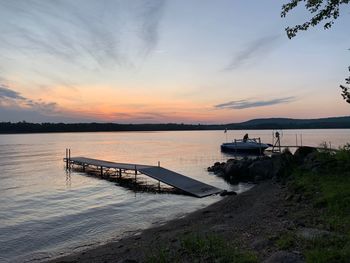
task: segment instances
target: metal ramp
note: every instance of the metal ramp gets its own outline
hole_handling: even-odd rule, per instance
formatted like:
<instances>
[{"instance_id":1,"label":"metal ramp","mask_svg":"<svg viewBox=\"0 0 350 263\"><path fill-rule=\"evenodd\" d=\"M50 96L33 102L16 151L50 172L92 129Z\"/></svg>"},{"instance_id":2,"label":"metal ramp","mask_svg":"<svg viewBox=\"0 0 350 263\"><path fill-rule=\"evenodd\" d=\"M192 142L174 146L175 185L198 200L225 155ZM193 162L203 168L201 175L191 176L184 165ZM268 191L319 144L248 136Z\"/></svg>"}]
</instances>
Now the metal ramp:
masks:
<instances>
[{"instance_id":1,"label":"metal ramp","mask_svg":"<svg viewBox=\"0 0 350 263\"><path fill-rule=\"evenodd\" d=\"M120 175L122 170L127 170L134 171L136 176L137 172L138 172L165 184L181 190L187 193L197 197L203 197L219 193L223 191L223 190L191 178L159 166L153 166L138 164L123 163L119 163L95 159L84 157L73 157L69 158L65 158L64 160L67 164L67 168L70 164L81 166L84 168L88 166L93 166L97 167L101 169L101 176L104 168L110 169L114 169L119 170Z\"/></svg>"},{"instance_id":2,"label":"metal ramp","mask_svg":"<svg viewBox=\"0 0 350 263\"><path fill-rule=\"evenodd\" d=\"M138 168L138 171L152 178L179 189L194 196L199 197L203 197L222 192L222 190L220 189L204 183L191 178L180 174L162 167L153 166L155 167Z\"/></svg>"}]
</instances>

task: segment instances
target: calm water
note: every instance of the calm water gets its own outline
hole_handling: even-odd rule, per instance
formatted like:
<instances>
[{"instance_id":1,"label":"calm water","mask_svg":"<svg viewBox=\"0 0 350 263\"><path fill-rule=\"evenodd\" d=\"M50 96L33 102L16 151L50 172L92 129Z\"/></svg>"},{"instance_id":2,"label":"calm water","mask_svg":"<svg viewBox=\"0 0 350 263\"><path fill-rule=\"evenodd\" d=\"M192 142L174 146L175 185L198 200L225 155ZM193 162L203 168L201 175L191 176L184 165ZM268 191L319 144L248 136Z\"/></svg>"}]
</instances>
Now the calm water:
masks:
<instances>
[{"instance_id":1,"label":"calm water","mask_svg":"<svg viewBox=\"0 0 350 263\"><path fill-rule=\"evenodd\" d=\"M219 145L227 139L242 138L244 131L230 131L226 134L220 131L187 132L136 132L90 133L40 134L12 135L0 135L0 262L11 262L36 261L66 253L70 253L117 238L185 214L220 200L219 195L200 199L187 196L166 194L136 193L117 186L111 182L84 175L78 172L66 173L62 160L66 148L72 148L72 156L84 156L122 162L128 162L155 165L160 161L162 166L221 188L242 192L250 186L242 185L230 186L221 179L207 172L206 168L216 161L225 161L230 156L220 153ZM282 144L296 144L296 134L302 134L303 144L317 146L323 141L331 142L333 148L350 141L350 130L295 130L283 132ZM249 131L250 137L261 137L262 141L271 143L271 131Z\"/></svg>"}]
</instances>

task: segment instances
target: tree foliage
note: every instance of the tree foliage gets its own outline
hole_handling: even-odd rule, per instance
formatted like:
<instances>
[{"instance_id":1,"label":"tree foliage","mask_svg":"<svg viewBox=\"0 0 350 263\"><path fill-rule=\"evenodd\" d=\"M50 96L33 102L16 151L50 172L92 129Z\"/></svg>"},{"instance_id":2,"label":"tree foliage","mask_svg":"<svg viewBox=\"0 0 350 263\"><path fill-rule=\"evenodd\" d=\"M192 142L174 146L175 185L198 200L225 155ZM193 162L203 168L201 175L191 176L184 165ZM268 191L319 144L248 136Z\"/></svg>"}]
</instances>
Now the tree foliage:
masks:
<instances>
[{"instance_id":1,"label":"tree foliage","mask_svg":"<svg viewBox=\"0 0 350 263\"><path fill-rule=\"evenodd\" d=\"M300 4L298 3L304 2L306 8L312 15L311 20L307 21L302 24L297 25L293 27L288 27L285 29L287 34L290 39L296 36L296 35L300 30L303 31L308 30L310 26L315 26L323 22L324 29L329 29L333 25L335 20L339 17L340 13L340 5L350 4L350 0L290 0L290 2L282 6L281 17L286 17L287 13L296 8ZM345 101L350 104L350 88L341 84L340 87L342 90L342 96ZM349 78L346 78L346 84L350 84L350 75ZM350 72L350 66L349 69Z\"/></svg>"},{"instance_id":2,"label":"tree foliage","mask_svg":"<svg viewBox=\"0 0 350 263\"><path fill-rule=\"evenodd\" d=\"M323 28L328 29L333 25L335 20L339 17L340 13L340 6L345 4L349 4L350 0L290 0L290 2L282 6L281 17L285 17L290 11L294 9L298 6L300 2L304 2L306 8L312 15L311 20L307 21L302 24L297 25L293 27L287 27L286 30L288 37L291 38L295 37L299 30L306 31L310 26L315 26L324 21Z\"/></svg>"},{"instance_id":3,"label":"tree foliage","mask_svg":"<svg viewBox=\"0 0 350 263\"><path fill-rule=\"evenodd\" d=\"M344 99L345 100L349 103L350 103L350 91L349 87L343 86L345 85L340 85L340 87L342 90L342 96ZM345 79L346 83L346 84L350 84L350 75L349 77ZM350 67L348 68L349 70L349 74L350 72Z\"/></svg>"}]
</instances>

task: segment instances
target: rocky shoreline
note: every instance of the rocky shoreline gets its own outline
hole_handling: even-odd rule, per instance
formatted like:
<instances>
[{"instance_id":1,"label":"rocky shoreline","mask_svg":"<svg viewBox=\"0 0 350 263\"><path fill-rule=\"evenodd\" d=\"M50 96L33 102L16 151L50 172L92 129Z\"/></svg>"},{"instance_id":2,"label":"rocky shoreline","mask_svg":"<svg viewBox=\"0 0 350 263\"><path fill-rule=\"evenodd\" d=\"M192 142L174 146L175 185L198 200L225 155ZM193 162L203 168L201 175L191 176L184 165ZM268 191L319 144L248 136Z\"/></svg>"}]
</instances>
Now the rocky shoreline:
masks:
<instances>
[{"instance_id":1,"label":"rocky shoreline","mask_svg":"<svg viewBox=\"0 0 350 263\"><path fill-rule=\"evenodd\" d=\"M317 149L310 147L299 147L293 155L288 149L279 154L273 154L270 156L258 156L255 158L230 159L226 162L217 162L212 166L207 169L209 171L221 177L229 183L248 182L258 183L270 179L274 181L280 181L289 176L292 170L291 168L296 164L302 165L304 168L317 169L318 165L315 161L315 157L317 154Z\"/></svg>"}]
</instances>

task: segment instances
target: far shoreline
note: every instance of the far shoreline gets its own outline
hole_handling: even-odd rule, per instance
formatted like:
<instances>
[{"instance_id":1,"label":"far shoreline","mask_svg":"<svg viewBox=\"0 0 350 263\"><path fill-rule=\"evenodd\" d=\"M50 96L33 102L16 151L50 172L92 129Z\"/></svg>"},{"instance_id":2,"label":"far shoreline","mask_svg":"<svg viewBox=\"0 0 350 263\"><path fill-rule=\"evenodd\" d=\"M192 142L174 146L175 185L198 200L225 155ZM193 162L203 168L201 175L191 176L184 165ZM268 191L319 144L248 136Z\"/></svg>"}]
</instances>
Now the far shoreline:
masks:
<instances>
[{"instance_id":1,"label":"far shoreline","mask_svg":"<svg viewBox=\"0 0 350 263\"><path fill-rule=\"evenodd\" d=\"M239 123L213 124L203 124L167 123L143 123L139 124L103 123L92 122L88 123L31 123L24 121L15 123L11 122L0 122L0 134L17 134L40 133L65 133L88 132L139 132L178 131L185 131L236 130L285 130L308 129L350 129L350 116L344 117L334 117L314 119L301 119L279 118L255 119Z\"/></svg>"},{"instance_id":2,"label":"far shoreline","mask_svg":"<svg viewBox=\"0 0 350 263\"><path fill-rule=\"evenodd\" d=\"M173 131L178 132L185 132L189 131L191 132L219 131L221 132L225 130L221 129L206 129L198 130L192 129L194 130L126 130L104 131L54 131L32 132L14 132L4 133L0 132L0 136L3 135L18 135L39 134L66 134L87 133L117 133L130 132L134 133L151 132L169 132ZM254 129L236 129L226 130L229 131L256 131L277 130L286 130L284 131L293 130L350 130L350 127L345 127L343 128L290 128L282 129L284 128L278 129L274 128Z\"/></svg>"}]
</instances>

